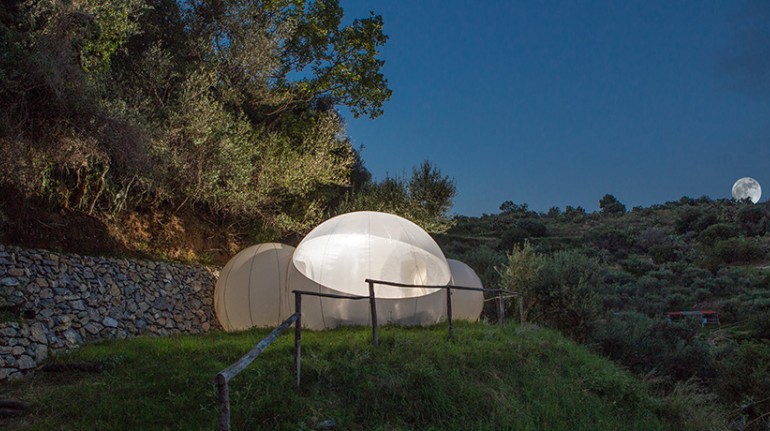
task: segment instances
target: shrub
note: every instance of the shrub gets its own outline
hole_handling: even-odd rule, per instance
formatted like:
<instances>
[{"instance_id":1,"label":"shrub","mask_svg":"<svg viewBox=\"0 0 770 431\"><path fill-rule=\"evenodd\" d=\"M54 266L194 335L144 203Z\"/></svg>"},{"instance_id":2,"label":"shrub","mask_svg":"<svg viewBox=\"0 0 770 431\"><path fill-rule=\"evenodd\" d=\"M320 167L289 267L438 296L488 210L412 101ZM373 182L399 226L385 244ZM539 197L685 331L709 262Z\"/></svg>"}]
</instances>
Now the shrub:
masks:
<instances>
[{"instance_id":1,"label":"shrub","mask_svg":"<svg viewBox=\"0 0 770 431\"><path fill-rule=\"evenodd\" d=\"M731 238L737 235L737 230L735 225L726 223L719 223L710 226L700 233L698 238L705 246L713 246L717 241Z\"/></svg>"},{"instance_id":2,"label":"shrub","mask_svg":"<svg viewBox=\"0 0 770 431\"><path fill-rule=\"evenodd\" d=\"M751 262L757 261L762 259L766 256L766 251L763 246L754 240L743 238L729 238L729 239L717 241L710 253L722 262L726 263Z\"/></svg>"},{"instance_id":3,"label":"shrub","mask_svg":"<svg viewBox=\"0 0 770 431\"><path fill-rule=\"evenodd\" d=\"M694 377L710 377L714 375L713 361L708 344L697 336L700 326L698 322L689 322L675 323L653 319L637 313L618 313L601 325L591 339L598 344L601 352L627 366L637 373L646 373L654 370L677 381L681 381Z\"/></svg>"}]
</instances>

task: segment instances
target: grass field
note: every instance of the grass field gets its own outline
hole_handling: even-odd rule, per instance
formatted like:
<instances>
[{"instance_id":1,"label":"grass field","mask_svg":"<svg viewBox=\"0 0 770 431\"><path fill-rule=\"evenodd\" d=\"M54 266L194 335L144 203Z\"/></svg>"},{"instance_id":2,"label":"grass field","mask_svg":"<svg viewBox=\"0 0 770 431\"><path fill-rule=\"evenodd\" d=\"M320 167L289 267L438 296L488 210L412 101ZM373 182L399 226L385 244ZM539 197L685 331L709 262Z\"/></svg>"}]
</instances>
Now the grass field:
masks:
<instances>
[{"instance_id":1,"label":"grass field","mask_svg":"<svg viewBox=\"0 0 770 431\"><path fill-rule=\"evenodd\" d=\"M303 331L303 380L300 389L293 387L292 362L293 337L284 334L250 366L230 382L233 430L314 430L322 420L335 420L337 430L636 430L683 429L681 424L668 423L661 403L648 395L642 383L627 372L552 331L529 326L510 325L504 329L483 323L457 325L455 340L447 340L445 325L432 328L382 328L380 346L371 345L371 334L367 328L348 328L325 332ZM121 340L85 346L74 353L54 357L53 363L95 361L105 364L104 372L37 373L30 377L1 386L0 398L18 398L31 403L29 414L19 419L0 421L0 429L65 430L215 430L218 412L212 377L242 355L270 331L261 329L237 333L214 332L203 335Z\"/></svg>"}]
</instances>

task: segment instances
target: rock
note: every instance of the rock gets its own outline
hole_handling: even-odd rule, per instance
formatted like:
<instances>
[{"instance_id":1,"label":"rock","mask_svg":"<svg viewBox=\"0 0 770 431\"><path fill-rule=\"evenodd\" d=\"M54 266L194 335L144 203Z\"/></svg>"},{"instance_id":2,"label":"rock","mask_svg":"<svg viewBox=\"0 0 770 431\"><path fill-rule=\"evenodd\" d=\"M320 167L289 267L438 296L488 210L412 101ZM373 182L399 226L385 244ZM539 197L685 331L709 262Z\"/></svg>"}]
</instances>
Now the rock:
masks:
<instances>
[{"instance_id":1,"label":"rock","mask_svg":"<svg viewBox=\"0 0 770 431\"><path fill-rule=\"evenodd\" d=\"M42 344L38 344L35 348L35 358L38 363L39 363L45 360L48 356L48 348L47 346Z\"/></svg>"},{"instance_id":2,"label":"rock","mask_svg":"<svg viewBox=\"0 0 770 431\"><path fill-rule=\"evenodd\" d=\"M18 356L21 355L26 352L26 350L24 346L16 345L18 346L13 347L11 352L14 356Z\"/></svg>"},{"instance_id":3,"label":"rock","mask_svg":"<svg viewBox=\"0 0 770 431\"><path fill-rule=\"evenodd\" d=\"M35 282L38 286L42 288L46 288L49 287L49 283L48 282L45 278L41 277L37 277L35 280Z\"/></svg>"},{"instance_id":4,"label":"rock","mask_svg":"<svg viewBox=\"0 0 770 431\"><path fill-rule=\"evenodd\" d=\"M43 344L47 344L46 330L43 324L39 322L35 322L30 328L30 338L35 342Z\"/></svg>"},{"instance_id":5,"label":"rock","mask_svg":"<svg viewBox=\"0 0 770 431\"><path fill-rule=\"evenodd\" d=\"M21 370L27 370L35 367L36 365L35 361L29 356L27 355L23 355L19 357L18 362L18 368Z\"/></svg>"},{"instance_id":6,"label":"rock","mask_svg":"<svg viewBox=\"0 0 770 431\"><path fill-rule=\"evenodd\" d=\"M117 328L118 326L118 321L110 317L106 317L102 322L102 323L105 327L112 328Z\"/></svg>"},{"instance_id":7,"label":"rock","mask_svg":"<svg viewBox=\"0 0 770 431\"><path fill-rule=\"evenodd\" d=\"M135 321L135 326L138 331L141 332L145 331L147 327L147 324L145 320L143 319L139 319Z\"/></svg>"},{"instance_id":8,"label":"rock","mask_svg":"<svg viewBox=\"0 0 770 431\"><path fill-rule=\"evenodd\" d=\"M209 331L211 326L209 322L204 322L201 326L202 330L205 331Z\"/></svg>"},{"instance_id":9,"label":"rock","mask_svg":"<svg viewBox=\"0 0 770 431\"><path fill-rule=\"evenodd\" d=\"M63 334L64 337L67 343L71 345L77 345L81 343L82 341L82 337L77 332L72 329L67 329Z\"/></svg>"},{"instance_id":10,"label":"rock","mask_svg":"<svg viewBox=\"0 0 770 431\"><path fill-rule=\"evenodd\" d=\"M316 425L315 429L321 431L325 431L335 429L337 424L335 420L331 419L321 421Z\"/></svg>"},{"instance_id":11,"label":"rock","mask_svg":"<svg viewBox=\"0 0 770 431\"><path fill-rule=\"evenodd\" d=\"M95 335L99 333L101 329L101 328L94 323L90 322L84 326L84 329L89 333L93 335Z\"/></svg>"},{"instance_id":12,"label":"rock","mask_svg":"<svg viewBox=\"0 0 770 431\"><path fill-rule=\"evenodd\" d=\"M18 268L12 268L8 270L8 274L11 276L16 277L21 277L26 275L24 269Z\"/></svg>"},{"instance_id":13,"label":"rock","mask_svg":"<svg viewBox=\"0 0 770 431\"><path fill-rule=\"evenodd\" d=\"M42 289L39 295L39 298L42 299L49 299L54 297L52 289L48 288L43 288L45 289Z\"/></svg>"},{"instance_id":14,"label":"rock","mask_svg":"<svg viewBox=\"0 0 770 431\"><path fill-rule=\"evenodd\" d=\"M85 311L85 306L82 300L71 301L71 306L74 310L81 311Z\"/></svg>"},{"instance_id":15,"label":"rock","mask_svg":"<svg viewBox=\"0 0 770 431\"><path fill-rule=\"evenodd\" d=\"M159 310L169 310L171 309L171 305L165 298L161 297L158 297L153 303L153 307Z\"/></svg>"},{"instance_id":16,"label":"rock","mask_svg":"<svg viewBox=\"0 0 770 431\"><path fill-rule=\"evenodd\" d=\"M16 328L10 327L6 327L1 329L0 330L0 334L6 337L14 337L16 336L18 332Z\"/></svg>"},{"instance_id":17,"label":"rock","mask_svg":"<svg viewBox=\"0 0 770 431\"><path fill-rule=\"evenodd\" d=\"M4 286L11 287L15 287L19 285L19 281L15 278L9 277L7 277L0 280L0 284Z\"/></svg>"},{"instance_id":18,"label":"rock","mask_svg":"<svg viewBox=\"0 0 770 431\"><path fill-rule=\"evenodd\" d=\"M119 287L115 285L112 285L110 288L110 294L115 297L115 296L119 296L121 295L121 291Z\"/></svg>"},{"instance_id":19,"label":"rock","mask_svg":"<svg viewBox=\"0 0 770 431\"><path fill-rule=\"evenodd\" d=\"M12 368L0 368L0 380L4 380L8 378L10 374L16 371L16 369Z\"/></svg>"}]
</instances>

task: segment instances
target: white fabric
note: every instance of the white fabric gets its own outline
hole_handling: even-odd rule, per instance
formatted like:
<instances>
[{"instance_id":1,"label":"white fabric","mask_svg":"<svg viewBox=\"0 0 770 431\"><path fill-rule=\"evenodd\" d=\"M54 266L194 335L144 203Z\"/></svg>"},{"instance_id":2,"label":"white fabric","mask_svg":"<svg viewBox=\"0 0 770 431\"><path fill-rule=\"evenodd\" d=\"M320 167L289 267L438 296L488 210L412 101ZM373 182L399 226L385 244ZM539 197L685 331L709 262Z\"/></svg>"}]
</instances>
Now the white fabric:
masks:
<instances>
[{"instance_id":1,"label":"white fabric","mask_svg":"<svg viewBox=\"0 0 770 431\"><path fill-rule=\"evenodd\" d=\"M454 289L452 291L453 320L464 320L475 321L479 320L483 308L484 300L483 292ZM447 259L451 271L452 277L451 285L464 287L483 288L483 284L475 271L466 264L460 261L452 259Z\"/></svg>"},{"instance_id":2,"label":"white fabric","mask_svg":"<svg viewBox=\"0 0 770 431\"><path fill-rule=\"evenodd\" d=\"M450 271L442 251L431 237L417 225L403 218L390 214L375 212L354 212L335 217L321 224L308 234L298 246L293 258L294 265L301 274L320 285L337 291L355 295L368 295L368 286L365 279L373 279L414 285L446 285L450 279ZM396 299L421 296L434 293L437 289L407 289L378 285L375 291L376 297Z\"/></svg>"},{"instance_id":3,"label":"white fabric","mask_svg":"<svg viewBox=\"0 0 770 431\"><path fill-rule=\"evenodd\" d=\"M215 312L220 323L226 331L244 330L255 326L266 327L277 326L294 312L289 307L290 298L288 293L287 274L294 248L290 246L276 243L253 245L238 253L224 266L216 285L214 295Z\"/></svg>"},{"instance_id":4,"label":"white fabric","mask_svg":"<svg viewBox=\"0 0 770 431\"><path fill-rule=\"evenodd\" d=\"M316 330L333 329L339 326L371 326L371 312L369 299L352 300L346 299L325 298L303 295L302 300L302 326L308 329ZM435 289L434 293L418 297L391 299L377 298L376 302L378 322L380 325L393 324L408 326L414 326L418 325L427 326L435 324L445 319L446 315L445 309L446 303L444 289ZM329 289L309 279L302 274L292 265L289 269L288 282L290 291L296 290L332 294L350 294ZM294 302L290 302L291 312L294 313Z\"/></svg>"}]
</instances>

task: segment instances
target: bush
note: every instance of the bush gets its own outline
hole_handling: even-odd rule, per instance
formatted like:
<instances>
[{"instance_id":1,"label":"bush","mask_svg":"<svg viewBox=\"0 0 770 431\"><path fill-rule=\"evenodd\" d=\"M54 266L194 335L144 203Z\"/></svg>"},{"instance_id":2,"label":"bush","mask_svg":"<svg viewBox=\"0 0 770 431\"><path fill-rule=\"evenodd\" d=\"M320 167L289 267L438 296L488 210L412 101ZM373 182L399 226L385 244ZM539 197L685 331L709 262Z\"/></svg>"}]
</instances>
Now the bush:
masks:
<instances>
[{"instance_id":1,"label":"bush","mask_svg":"<svg viewBox=\"0 0 770 431\"><path fill-rule=\"evenodd\" d=\"M726 263L746 263L758 261L765 257L766 251L763 246L754 240L743 238L729 238L731 239L721 240L716 242L710 254L715 257L720 261Z\"/></svg>"},{"instance_id":2,"label":"bush","mask_svg":"<svg viewBox=\"0 0 770 431\"><path fill-rule=\"evenodd\" d=\"M623 364L638 373L647 373L654 370L677 381L682 381L694 377L710 377L714 375L713 361L708 344L697 336L700 326L698 322L688 322L676 323L650 318L635 312L617 314L600 326L591 340L597 343L601 352L611 358Z\"/></svg>"},{"instance_id":3,"label":"bush","mask_svg":"<svg viewBox=\"0 0 770 431\"><path fill-rule=\"evenodd\" d=\"M603 290L604 284L604 268L598 260L586 256L574 250L557 252L545 260L540 278L536 283L535 289L537 297L536 312L544 321L579 341L585 340L592 331L600 317L601 303L599 292Z\"/></svg>"},{"instance_id":4,"label":"bush","mask_svg":"<svg viewBox=\"0 0 770 431\"><path fill-rule=\"evenodd\" d=\"M700 233L698 238L705 246L713 246L717 241L731 238L737 235L737 230L735 225L726 223L719 223L710 226Z\"/></svg>"},{"instance_id":5,"label":"bush","mask_svg":"<svg viewBox=\"0 0 770 431\"><path fill-rule=\"evenodd\" d=\"M767 397L770 392L770 343L753 343L747 342L742 344L719 363L717 376L714 381L714 386L720 397L731 405L737 406L751 425L742 429L749 430L766 430L770 424L770 401Z\"/></svg>"}]
</instances>

